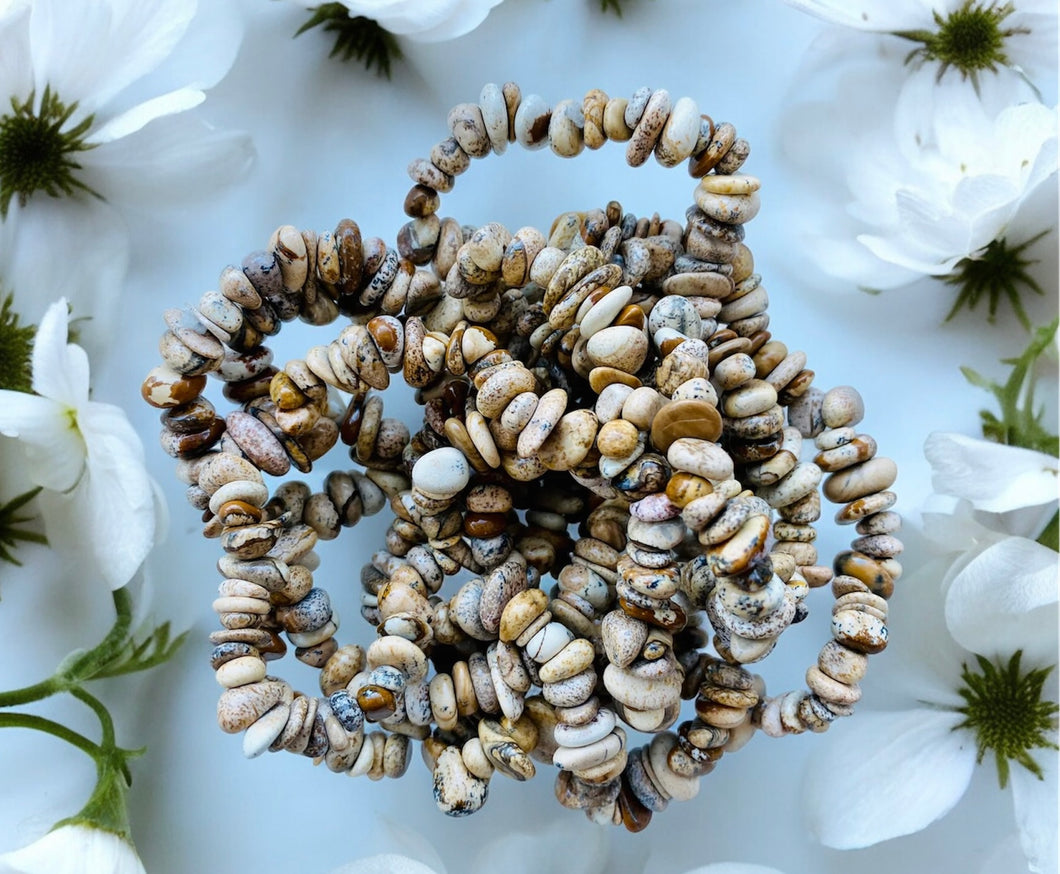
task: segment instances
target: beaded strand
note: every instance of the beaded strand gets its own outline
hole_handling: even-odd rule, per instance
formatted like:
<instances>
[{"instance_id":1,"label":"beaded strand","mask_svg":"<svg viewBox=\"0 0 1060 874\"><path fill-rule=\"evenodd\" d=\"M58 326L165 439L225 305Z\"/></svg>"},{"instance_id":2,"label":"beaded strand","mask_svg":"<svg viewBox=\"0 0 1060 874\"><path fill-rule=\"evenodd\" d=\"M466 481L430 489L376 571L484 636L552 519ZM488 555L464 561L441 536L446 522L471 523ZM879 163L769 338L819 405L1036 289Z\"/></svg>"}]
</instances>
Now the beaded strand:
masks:
<instances>
[{"instance_id":1,"label":"beaded strand","mask_svg":"<svg viewBox=\"0 0 1060 874\"><path fill-rule=\"evenodd\" d=\"M804 355L770 336L767 295L744 240L744 224L759 212L758 179L737 173L750 151L733 127L701 115L694 101L644 87L627 100L595 91L552 107L508 82L449 112L450 136L408 167L412 183L395 249L345 219L330 233L279 227L264 248L225 270L196 308L166 311L161 364L143 381L144 400L162 410L162 447L177 460L190 504L203 511L204 536L220 540L219 630L211 635L221 730L242 734L246 756L287 749L354 776L401 777L418 740L439 807L451 816L472 813L485 803L492 774L529 780L540 762L557 766L556 799L596 820L639 831L672 800L690 800L723 753L737 751L758 728L771 736L820 730L854 709L868 656L887 646L887 601L901 572L892 486L898 471L856 427L865 414L860 397L850 386L820 392ZM625 142L627 163L687 164L697 183L685 223L625 214L619 204L559 216L547 233L491 223L475 230L437 215L441 198L476 157L503 153L511 141L569 158L609 140ZM367 648L337 642L339 620L326 591L314 585L315 545L389 506L394 515L381 548L361 571L362 614L379 635ZM832 633L801 689L771 696L747 666L767 658L784 630L808 616L808 592L832 583ZM335 339L278 368L263 341L295 318L325 326L341 316L350 319ZM859 535L830 567L820 565L814 544L822 491ZM340 441L360 469L330 472L319 491L292 480L270 489L264 477L306 472ZM420 431L384 415L381 395L398 373L425 409ZM320 670L320 696L303 694L267 671L291 643L297 659ZM211 373L237 408L222 417L203 393ZM441 595L446 576L471 574L450 597ZM631 749L626 728L654 735L648 744ZM695 719L679 723L682 700L695 699ZM811 462L800 460L806 438L819 450Z\"/></svg>"}]
</instances>

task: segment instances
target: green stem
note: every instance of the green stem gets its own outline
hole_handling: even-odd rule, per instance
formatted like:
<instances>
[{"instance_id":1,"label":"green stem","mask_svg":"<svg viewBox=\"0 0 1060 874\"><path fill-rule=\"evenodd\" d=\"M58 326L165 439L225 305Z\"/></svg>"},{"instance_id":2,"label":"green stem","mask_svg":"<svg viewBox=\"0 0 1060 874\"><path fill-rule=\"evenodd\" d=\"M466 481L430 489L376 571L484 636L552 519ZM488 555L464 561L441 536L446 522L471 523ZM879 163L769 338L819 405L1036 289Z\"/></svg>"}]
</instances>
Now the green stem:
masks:
<instances>
[{"instance_id":1,"label":"green stem","mask_svg":"<svg viewBox=\"0 0 1060 874\"><path fill-rule=\"evenodd\" d=\"M19 706L77 688L81 682L90 679L119 654L125 645L132 622L132 598L124 588L112 592L117 616L114 623L102 641L90 650L70 654L51 677L26 687L0 693L0 708Z\"/></svg>"},{"instance_id":2,"label":"green stem","mask_svg":"<svg viewBox=\"0 0 1060 874\"><path fill-rule=\"evenodd\" d=\"M103 750L91 740L59 723L46 718L31 714L6 712L0 714L0 728L12 727L33 729L47 733L67 742L89 755L98 762L103 754Z\"/></svg>"},{"instance_id":3,"label":"green stem","mask_svg":"<svg viewBox=\"0 0 1060 874\"><path fill-rule=\"evenodd\" d=\"M112 717L102 702L82 687L74 686L69 690L71 695L84 703L92 709L100 721L102 734L101 744L102 750L110 750L116 747L116 736Z\"/></svg>"}]
</instances>

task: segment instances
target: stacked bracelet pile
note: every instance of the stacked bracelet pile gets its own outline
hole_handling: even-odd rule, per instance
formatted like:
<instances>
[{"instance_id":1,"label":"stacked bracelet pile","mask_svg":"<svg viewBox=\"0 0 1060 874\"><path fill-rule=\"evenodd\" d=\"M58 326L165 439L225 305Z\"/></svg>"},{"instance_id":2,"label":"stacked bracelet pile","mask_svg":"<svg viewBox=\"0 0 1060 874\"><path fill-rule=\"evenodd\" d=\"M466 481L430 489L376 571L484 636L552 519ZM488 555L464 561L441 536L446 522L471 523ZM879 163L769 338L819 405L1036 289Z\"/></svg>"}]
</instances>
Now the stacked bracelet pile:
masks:
<instances>
[{"instance_id":1,"label":"stacked bracelet pile","mask_svg":"<svg viewBox=\"0 0 1060 874\"><path fill-rule=\"evenodd\" d=\"M166 311L161 364L145 378L142 396L163 411L161 441L223 553L212 664L222 688L217 717L224 732L242 732L246 756L287 749L354 776L400 777L418 740L440 809L455 816L480 809L494 773L526 781L541 762L558 766L557 799L594 819L639 831L672 800L690 800L723 753L738 750L758 728L773 737L820 730L854 709L868 656L887 646L887 600L900 573L893 465L857 427L865 410L854 388L816 389L806 356L770 336L767 295L744 240L744 225L759 211L758 179L737 173L750 151L730 124L715 124L690 100L643 88L627 101L597 91L553 106L509 83L449 112L450 136L409 166L408 221L392 248L348 219L322 234L280 226L264 249L227 268L194 309ZM684 162L698 181L685 222L625 214L619 204L559 216L549 230L464 227L438 215L441 197L472 161L516 143L570 157L610 140L625 142L628 164ZM313 585L317 545L389 505L394 515L381 548L361 571L362 614L378 634L367 647L337 642L338 619L326 590ZM767 696L763 679L744 667L769 657L783 631L806 616L809 591L832 584L832 631L802 689ZM278 368L263 341L293 318L324 326L343 316L347 323L335 339ZM859 536L828 566L820 565L814 543L822 492ZM382 394L396 374L414 389L425 414L419 431L383 414ZM290 642L299 661L319 669L320 695L304 694L266 670ZM339 441L358 468L328 473L318 491L299 481L271 484L294 468L305 474ZM209 373L223 381L223 397L239 407L222 416L203 395ZM695 718L681 722L681 699L694 699ZM462 586L442 594L445 578L464 573ZM814 460L803 460L803 439L815 442ZM627 729L652 735L635 747Z\"/></svg>"}]
</instances>

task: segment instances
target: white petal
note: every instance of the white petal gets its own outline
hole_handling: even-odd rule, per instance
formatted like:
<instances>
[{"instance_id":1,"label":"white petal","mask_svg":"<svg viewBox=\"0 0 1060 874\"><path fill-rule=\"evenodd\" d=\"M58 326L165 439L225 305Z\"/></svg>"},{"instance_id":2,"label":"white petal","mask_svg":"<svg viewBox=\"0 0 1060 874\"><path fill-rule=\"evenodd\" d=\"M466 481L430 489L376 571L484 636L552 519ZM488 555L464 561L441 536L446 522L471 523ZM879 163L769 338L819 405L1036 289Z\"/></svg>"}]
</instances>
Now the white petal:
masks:
<instances>
[{"instance_id":1,"label":"white petal","mask_svg":"<svg viewBox=\"0 0 1060 874\"><path fill-rule=\"evenodd\" d=\"M111 589L121 588L132 578L154 544L156 531L155 488L143 464L143 450L138 437L120 408L108 404L90 403L81 413L82 429L88 449L86 474L67 502L70 508L76 508L79 523L72 537L87 554L95 555L100 574Z\"/></svg>"},{"instance_id":2,"label":"white petal","mask_svg":"<svg viewBox=\"0 0 1060 874\"><path fill-rule=\"evenodd\" d=\"M0 856L0 870L7 874L145 874L145 869L131 844L112 833L79 825L67 825L54 830L28 846Z\"/></svg>"},{"instance_id":3,"label":"white petal","mask_svg":"<svg viewBox=\"0 0 1060 874\"><path fill-rule=\"evenodd\" d=\"M904 30L931 27L933 22L929 12L919 0L892 0L886 3L879 0L784 0L790 5L828 21L853 28L887 33Z\"/></svg>"},{"instance_id":4,"label":"white petal","mask_svg":"<svg viewBox=\"0 0 1060 874\"><path fill-rule=\"evenodd\" d=\"M419 42L438 42L457 38L472 31L484 21L493 7L499 4L503 0L457 0L449 17L439 25L408 34L410 39Z\"/></svg>"},{"instance_id":5,"label":"white petal","mask_svg":"<svg viewBox=\"0 0 1060 874\"><path fill-rule=\"evenodd\" d=\"M868 846L887 839L919 831L948 812L963 796L975 767L975 745L965 733L952 730L962 717L954 712L919 709L900 712L862 712L848 724L841 722L831 727L820 749L809 758L803 800L811 831L827 846L844 849Z\"/></svg>"},{"instance_id":6,"label":"white petal","mask_svg":"<svg viewBox=\"0 0 1060 874\"><path fill-rule=\"evenodd\" d=\"M982 865L978 870L978 874L999 874L999 872L1021 872L1027 870L1027 860L1020 843L1018 834L1014 832L1006 838L996 844L982 861Z\"/></svg>"},{"instance_id":7,"label":"white petal","mask_svg":"<svg viewBox=\"0 0 1060 874\"><path fill-rule=\"evenodd\" d=\"M479 851L469 874L539 874L543 871L562 871L566 874L601 874L605 869L607 861L607 832L605 828L582 819L565 818L555 821L546 828L531 834L523 832L506 834L493 840Z\"/></svg>"},{"instance_id":8,"label":"white petal","mask_svg":"<svg viewBox=\"0 0 1060 874\"><path fill-rule=\"evenodd\" d=\"M66 299L60 299L49 307L39 325L35 336L32 356L33 388L38 394L75 409L88 400L89 370L87 356L81 347L67 342L69 318L68 305Z\"/></svg>"},{"instance_id":9,"label":"white petal","mask_svg":"<svg viewBox=\"0 0 1060 874\"><path fill-rule=\"evenodd\" d=\"M1008 446L951 432L936 432L929 435L924 445L924 453L932 468L932 486L936 491L966 499L977 509L996 513L1056 501L1058 496L1058 459L1047 454L1019 447Z\"/></svg>"},{"instance_id":10,"label":"white petal","mask_svg":"<svg viewBox=\"0 0 1060 874\"><path fill-rule=\"evenodd\" d=\"M26 475L36 484L52 491L66 492L78 482L85 465L86 447L81 435L73 425L69 409L47 398L20 392L0 391L0 432L7 436L18 438L26 458Z\"/></svg>"},{"instance_id":11,"label":"white petal","mask_svg":"<svg viewBox=\"0 0 1060 874\"><path fill-rule=\"evenodd\" d=\"M6 113L9 97L14 96L25 99L33 89L32 66L30 58L28 36L29 6L27 2L13 2L6 9L0 3L0 45L4 45L4 51L0 53L0 94L4 95L4 109Z\"/></svg>"},{"instance_id":12,"label":"white petal","mask_svg":"<svg viewBox=\"0 0 1060 874\"><path fill-rule=\"evenodd\" d=\"M111 202L130 208L155 210L181 205L210 195L240 179L249 168L254 156L249 137L244 133L214 130L200 120L184 115L160 117L135 133L87 153L84 159L84 177L88 183L104 191Z\"/></svg>"},{"instance_id":13,"label":"white petal","mask_svg":"<svg viewBox=\"0 0 1060 874\"><path fill-rule=\"evenodd\" d=\"M85 319L78 322L79 336L97 364L112 351L118 301L129 258L128 232L124 221L113 207L92 197L55 199L34 197L23 209L14 204L5 224L0 257L4 284L14 290L17 310L27 323L39 323L44 313L43 304L61 295L71 303L73 319Z\"/></svg>"},{"instance_id":14,"label":"white petal","mask_svg":"<svg viewBox=\"0 0 1060 874\"><path fill-rule=\"evenodd\" d=\"M186 87L159 96L139 104L106 122L103 126L93 131L85 141L97 146L129 135L141 129L147 124L157 118L186 111L202 103L206 95L198 89Z\"/></svg>"},{"instance_id":15,"label":"white petal","mask_svg":"<svg viewBox=\"0 0 1060 874\"><path fill-rule=\"evenodd\" d=\"M335 869L329 874L437 874L433 869L414 859L396 854L380 854L355 861Z\"/></svg>"},{"instance_id":16,"label":"white petal","mask_svg":"<svg viewBox=\"0 0 1060 874\"><path fill-rule=\"evenodd\" d=\"M203 90L213 87L227 74L237 55L243 36L243 24L236 4L212 2L199 2L193 19L177 46L156 69L128 89L128 93L139 100L187 86Z\"/></svg>"},{"instance_id":17,"label":"white petal","mask_svg":"<svg viewBox=\"0 0 1060 874\"><path fill-rule=\"evenodd\" d=\"M946 597L945 613L947 625L955 640L968 650L982 655L1007 657L1018 650L1023 649L1025 664L1056 664L1057 654L1058 552L1025 538L1009 537L989 547L964 566L951 582Z\"/></svg>"},{"instance_id":18,"label":"white petal","mask_svg":"<svg viewBox=\"0 0 1060 874\"><path fill-rule=\"evenodd\" d=\"M1033 751L1032 755L1042 770L1044 779L1040 780L1032 773L1017 763L1011 763L1010 775L1016 819L1020 834L1021 843L1031 871L1037 874L1054 874L1058 869L1058 754L1056 750L1041 749Z\"/></svg>"},{"instance_id":19,"label":"white petal","mask_svg":"<svg viewBox=\"0 0 1060 874\"><path fill-rule=\"evenodd\" d=\"M35 0L31 17L30 29L36 86L39 94L47 84L66 102L79 102L79 116L94 113L130 84L159 65L181 39L195 11L197 0L163 0L147 3L136 0L80 0L76 4L64 0Z\"/></svg>"}]
</instances>

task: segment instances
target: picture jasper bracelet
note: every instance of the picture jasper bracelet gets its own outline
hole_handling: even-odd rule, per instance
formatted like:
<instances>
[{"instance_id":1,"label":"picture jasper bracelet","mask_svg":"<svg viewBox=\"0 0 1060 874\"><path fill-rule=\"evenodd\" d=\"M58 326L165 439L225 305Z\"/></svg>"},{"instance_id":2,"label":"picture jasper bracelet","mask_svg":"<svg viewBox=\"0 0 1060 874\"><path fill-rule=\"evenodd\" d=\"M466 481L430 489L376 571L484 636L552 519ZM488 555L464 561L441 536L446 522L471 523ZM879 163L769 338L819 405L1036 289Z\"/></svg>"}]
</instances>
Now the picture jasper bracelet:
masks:
<instances>
[{"instance_id":1,"label":"picture jasper bracelet","mask_svg":"<svg viewBox=\"0 0 1060 874\"><path fill-rule=\"evenodd\" d=\"M408 168L413 181L395 248L345 219L330 233L279 227L264 249L227 268L194 309L166 311L162 358L143 383L143 398L163 411L161 441L223 553L212 664L223 688L217 718L224 732L242 732L246 756L287 749L354 776L400 777L418 740L440 809L455 816L481 808L493 773L526 781L541 762L558 766L557 799L594 819L639 831L672 800L690 800L723 753L738 750L758 728L773 737L825 729L857 703L868 656L886 647L887 601L901 572L892 460L877 456L875 440L856 430L865 410L854 388L816 389L805 357L769 334L768 298L743 235L759 208L758 179L737 173L750 151L730 123L714 124L691 100L644 87L626 101L596 91L552 106L508 83L450 111L448 137ZM612 140L626 143L627 163L687 164L697 183L685 222L625 214L619 204L560 215L548 231L488 224L475 230L438 215L441 197L472 162L516 142L569 158ZM381 547L360 572L362 613L378 634L365 648L336 641L339 623L327 592L314 584L317 545L389 505L394 516ZM806 688L771 696L748 666L769 656L784 629L806 617L809 591L832 584L832 635L806 674ZM291 319L326 326L343 317L338 337L277 368L264 342ZM859 536L827 566L820 565L814 543L822 492ZM424 414L417 431L383 414L383 394L396 374L413 387ZM320 695L304 694L266 670L288 647L320 672ZM293 467L304 474L341 440L356 468L328 473L319 489L284 478ZM221 416L203 393L211 373L236 409ZM694 699L695 717L681 722L681 699ZM644 745L631 744L627 729L652 735ZM813 438L817 454L803 460L802 440ZM463 584L442 594L445 578L460 574Z\"/></svg>"}]
</instances>

